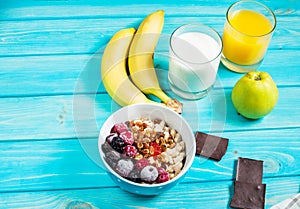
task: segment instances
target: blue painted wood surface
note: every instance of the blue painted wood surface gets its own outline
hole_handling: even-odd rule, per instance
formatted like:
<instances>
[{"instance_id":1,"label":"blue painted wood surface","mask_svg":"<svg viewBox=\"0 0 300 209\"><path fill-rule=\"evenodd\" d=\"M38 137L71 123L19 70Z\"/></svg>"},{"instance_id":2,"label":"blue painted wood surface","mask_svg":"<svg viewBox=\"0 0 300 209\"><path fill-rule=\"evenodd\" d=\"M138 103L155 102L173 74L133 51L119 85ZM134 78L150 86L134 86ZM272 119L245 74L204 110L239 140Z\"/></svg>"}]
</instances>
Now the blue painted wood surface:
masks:
<instances>
[{"instance_id":1,"label":"blue painted wood surface","mask_svg":"<svg viewBox=\"0 0 300 209\"><path fill-rule=\"evenodd\" d=\"M193 22L203 23L212 27L222 34L226 10L233 1L206 0L168 1L155 0L148 4L144 1L135 0L125 1L98 1L86 0L54 1L32 0L24 1L12 0L8 1L0 0L0 7L0 208L97 208L191 208L220 209L229 208L235 170L235 162L238 156L264 160L264 177L263 182L267 184L266 209L293 195L300 192L300 61L299 57L300 47L300 6L298 0L280 1L272 0L262 1L276 13L278 23L266 57L260 69L271 74L279 89L279 101L272 113L260 120L253 121L247 120L238 115L234 109L230 97L233 86L242 75L231 72L220 65L215 88L208 97L198 101L184 101L184 115L194 131L198 130L228 137L230 141L227 153L219 163L199 157L196 158L189 173L181 183L166 193L155 197L140 197L120 190L101 167L97 151L97 136L102 124L111 113L119 108L106 93L99 74L102 53L106 43L115 32L124 27L137 27L146 15L158 9L165 9L165 26L154 59L161 86L169 94L174 96L165 80L167 75L167 42L171 32L180 25Z\"/></svg>"}]
</instances>

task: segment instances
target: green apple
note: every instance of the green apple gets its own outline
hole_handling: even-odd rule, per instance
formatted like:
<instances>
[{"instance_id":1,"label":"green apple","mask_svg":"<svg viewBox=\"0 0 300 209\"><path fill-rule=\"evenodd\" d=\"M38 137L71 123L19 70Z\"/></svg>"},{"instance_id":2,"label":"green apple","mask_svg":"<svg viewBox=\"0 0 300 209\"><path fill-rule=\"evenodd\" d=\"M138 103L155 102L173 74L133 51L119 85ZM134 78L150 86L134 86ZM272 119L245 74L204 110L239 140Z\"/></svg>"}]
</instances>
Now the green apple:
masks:
<instances>
[{"instance_id":1,"label":"green apple","mask_svg":"<svg viewBox=\"0 0 300 209\"><path fill-rule=\"evenodd\" d=\"M234 106L238 113L247 118L252 119L256 119L261 118L270 113L275 106L277 102L278 98L278 91L277 87L275 83L271 77L267 72L262 72L252 71L254 72L249 72L242 77L235 85L232 91L232 101Z\"/></svg>"}]
</instances>

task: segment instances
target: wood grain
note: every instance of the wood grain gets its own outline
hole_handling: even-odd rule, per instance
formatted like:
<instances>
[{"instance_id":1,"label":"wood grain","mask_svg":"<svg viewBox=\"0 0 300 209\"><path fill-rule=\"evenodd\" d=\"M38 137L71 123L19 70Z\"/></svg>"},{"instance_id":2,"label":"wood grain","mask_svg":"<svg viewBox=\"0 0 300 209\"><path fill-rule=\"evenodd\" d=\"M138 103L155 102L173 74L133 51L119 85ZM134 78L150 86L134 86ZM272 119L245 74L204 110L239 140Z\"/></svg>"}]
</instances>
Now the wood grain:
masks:
<instances>
[{"instance_id":1,"label":"wood grain","mask_svg":"<svg viewBox=\"0 0 300 209\"><path fill-rule=\"evenodd\" d=\"M137 27L142 20L143 16L139 18L122 18L122 22L118 18L112 19L103 18L91 19L74 19L34 20L26 22L26 28L23 21L0 21L0 38L1 42L0 49L0 56L7 56L32 55L73 54L78 54L95 53L97 50L105 45L114 33L123 28L130 27ZM290 16L291 17L282 16L277 17L278 25L270 44L270 49L299 49L300 43L294 40L300 35L300 25L296 24L298 17ZM225 17L220 17L203 16L199 17L175 17L165 18L164 28L162 33L170 35L176 28L184 24L191 23L202 23L212 27L222 34Z\"/></svg>"},{"instance_id":2,"label":"wood grain","mask_svg":"<svg viewBox=\"0 0 300 209\"><path fill-rule=\"evenodd\" d=\"M237 157L245 157L264 160L264 177L263 182L267 184L266 209L293 195L300 192L300 102L299 43L300 25L300 3L292 0L285 1L261 0L275 12L278 23L268 51L260 70L270 72L279 89L279 101L272 113L260 120L251 121L239 116L234 109L230 99L232 87L242 75L230 72L221 65L215 87L208 97L198 101L184 101L184 111L182 115L189 123L194 131L198 130L226 137L230 139L227 153L219 163L197 156L186 178L178 185L162 195L153 197L142 197L130 194L119 189L109 177L100 163L97 145L98 132L106 118L119 107L107 94L102 84L99 71L102 53L107 42L115 32L124 27L137 27L145 16L158 9L165 9L165 23L163 32L154 57L160 84L171 96L175 96L169 89L167 81L168 53L168 39L172 31L180 25L193 22L207 24L222 34L226 10L233 1L204 0L168 1L153 0L150 5L143 1L134 0L126 1L119 0L111 1L76 0L60 1L27 0L0 1L0 202L0 208L102 208L205 208L214 209L227 208L233 191L233 182Z\"/></svg>"},{"instance_id":3,"label":"wood grain","mask_svg":"<svg viewBox=\"0 0 300 209\"><path fill-rule=\"evenodd\" d=\"M77 93L104 93L106 92L101 81L100 68L101 58L102 54L95 54L93 55L63 55L41 56L9 57L0 57L0 90L1 88L0 97L48 95L70 94ZM260 70L269 72L278 86L300 86L300 76L298 68L300 64L300 60L292 57L297 55L298 51L292 50L270 50L267 54ZM158 51L155 55L154 59L157 69L158 76L163 89L169 89L167 81L168 57L168 53ZM227 70L224 66L220 65L218 75L221 82L216 84L216 87L231 88L242 75ZM88 82L91 84L79 88L79 81Z\"/></svg>"},{"instance_id":4,"label":"wood grain","mask_svg":"<svg viewBox=\"0 0 300 209\"><path fill-rule=\"evenodd\" d=\"M106 173L103 166L100 161L97 145L97 138L84 138L80 139L68 139L25 141L0 142L0 192L32 191L46 189L46 190L103 187L114 187L115 185ZM217 133L217 135L222 135L230 139L228 149L223 159L219 162L200 157L196 157L191 169L183 182L190 183L231 180L235 178L236 161L238 157L245 157L262 160L264 161L264 178L272 177L293 176L300 176L300 164L296 162L300 159L300 145L299 136L300 128L295 129L267 130ZM251 150L248 149L251 144Z\"/></svg>"},{"instance_id":5,"label":"wood grain","mask_svg":"<svg viewBox=\"0 0 300 209\"><path fill-rule=\"evenodd\" d=\"M72 0L59 2L60 1L43 1L29 0L25 1L11 0L8 2L1 2L2 6L0 14L1 14L0 19L15 20L23 19L21 20L64 18L68 19L71 18L77 19L95 17L109 17L114 18L138 16L144 16L152 12L157 9L163 9L168 11L167 16L205 16L210 15L219 16L223 16L230 5L236 1L232 0L228 1L208 0L185 0L184 2L172 1L165 1L155 0L151 1L151 7L143 1L132 1L128 2L120 0L110 1L109 0L95 1L91 0L81 1ZM262 0L261 2L273 9L276 14L280 16L293 15L298 15L300 14L299 10L300 6L299 2L291 0L286 1ZM178 5L182 6L178 10Z\"/></svg>"},{"instance_id":6,"label":"wood grain","mask_svg":"<svg viewBox=\"0 0 300 209\"><path fill-rule=\"evenodd\" d=\"M3 140L47 139L85 137L94 137L98 135L98 131L105 120L110 114L120 107L106 94L90 95L64 95L58 96L36 97L0 98L0 109L2 113L0 120L0 138ZM183 101L184 109L183 117L190 123L193 130L212 131L251 130L269 128L275 129L278 128L299 127L300 102L300 98L294 96L300 94L300 88L292 87L294 88L279 88L279 100L277 105L271 114L260 120L248 120L237 114L231 102L231 89L217 89L211 92L209 96L199 101ZM293 101L293 103L288 103L285 101Z\"/></svg>"},{"instance_id":7,"label":"wood grain","mask_svg":"<svg viewBox=\"0 0 300 209\"><path fill-rule=\"evenodd\" d=\"M5 193L0 196L0 207L5 208L33 208L42 209L49 208L70 209L76 206L83 209L98 208L178 208L179 203L181 208L190 208L195 207L201 209L221 209L231 208L228 206L232 193L232 181L220 181L218 182L207 182L191 184L181 183L170 190L158 196L144 197L131 194L123 191L116 187L108 188L101 188L74 190L43 191L39 192ZM291 196L299 191L299 184L296 177L289 177L285 178L273 178L262 181L267 184L266 208L269 208L273 205Z\"/></svg>"}]
</instances>

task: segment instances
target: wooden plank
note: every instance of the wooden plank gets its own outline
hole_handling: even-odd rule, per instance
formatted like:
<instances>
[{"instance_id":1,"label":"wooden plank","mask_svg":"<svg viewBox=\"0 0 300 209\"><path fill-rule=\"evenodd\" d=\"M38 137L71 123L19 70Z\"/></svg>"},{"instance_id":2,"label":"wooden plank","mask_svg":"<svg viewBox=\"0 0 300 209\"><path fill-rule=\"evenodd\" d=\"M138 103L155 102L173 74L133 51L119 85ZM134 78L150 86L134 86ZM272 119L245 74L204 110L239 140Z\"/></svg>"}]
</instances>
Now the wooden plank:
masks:
<instances>
[{"instance_id":1,"label":"wooden plank","mask_svg":"<svg viewBox=\"0 0 300 209\"><path fill-rule=\"evenodd\" d=\"M197 16L209 14L212 15L220 16L220 14L225 14L228 7L236 1L232 0L228 1L224 0L223 1L215 0L196 0L176 1L163 1L155 0L151 1L151 7L143 1L138 0L125 2L121 0L109 1L110 0L95 1L91 0L81 1L37 1L33 0L25 1L11 0L7 2L1 2L0 14L1 14L0 18L5 20L11 20L22 19L26 20L54 18L76 18L99 17L105 16L114 17L143 16L155 11L153 8L166 10L170 16L186 16L188 15ZM290 0L284 2L280 1L267 1L265 0L261 2L269 6L274 11L276 15L299 15L300 4L296 1ZM180 4L180 9L177 8Z\"/></svg>"},{"instance_id":2,"label":"wooden plank","mask_svg":"<svg viewBox=\"0 0 300 209\"><path fill-rule=\"evenodd\" d=\"M97 138L82 139L23 141L0 142L0 192L32 191L41 190L69 189L103 187L114 187L115 185L103 169L104 168L100 162L97 145ZM228 150L222 160L218 162L200 157L196 157L191 169L185 178L183 182L190 183L196 183L208 181L222 181L234 179L236 162L238 157L244 157L262 160L264 161L264 178L300 175L300 164L296 162L300 161L300 128L295 129L268 130L237 132L225 132L222 136L230 138Z\"/></svg>"},{"instance_id":3,"label":"wooden plank","mask_svg":"<svg viewBox=\"0 0 300 209\"><path fill-rule=\"evenodd\" d=\"M95 53L99 49L104 46L115 32L126 27L137 27L143 18L122 18L121 20L116 18L78 19L69 19L24 21L0 21L0 56L40 55L61 54ZM278 26L274 33L273 39L270 44L270 48L275 49L299 49L300 43L293 40L296 40L300 31L300 26L297 24L298 18L293 16L288 16L282 17L280 16L277 18ZM166 17L165 22L164 29L162 33L169 36L174 29L184 24L191 23L203 23L212 27L222 34L225 17L205 16L200 17Z\"/></svg>"},{"instance_id":4,"label":"wooden plank","mask_svg":"<svg viewBox=\"0 0 300 209\"><path fill-rule=\"evenodd\" d=\"M95 92L104 93L105 91L100 76L100 66L102 53L92 55L70 55L36 56L14 57L1 57L0 60L0 97L46 95L68 94L79 93L91 93ZM260 69L260 70L269 72L278 86L300 86L300 75L298 71L298 66L300 66L300 61L297 57L299 51L291 50L269 50ZM168 53L157 51L154 57L154 61L157 68L158 77L161 83L162 89L169 89L167 81L168 57ZM215 87L231 88L242 75L242 74L233 73L225 68L221 64L218 72L219 78L222 82L217 83ZM79 88L80 81L90 84Z\"/></svg>"},{"instance_id":5,"label":"wooden plank","mask_svg":"<svg viewBox=\"0 0 300 209\"><path fill-rule=\"evenodd\" d=\"M223 181L219 182L210 182L191 184L180 184L168 191L158 196L147 197L134 195L123 191L118 188L111 188L71 190L52 191L30 192L2 193L0 197L0 208L34 208L38 209L63 208L69 209L74 208L118 208L165 208L166 204L170 208L177 208L180 204L180 208L218 209L223 208L229 208L229 202L232 196L233 186L232 181ZM263 180L267 184L266 201L266 209L299 192L299 177L289 177L287 178L274 178Z\"/></svg>"},{"instance_id":6,"label":"wooden plank","mask_svg":"<svg viewBox=\"0 0 300 209\"><path fill-rule=\"evenodd\" d=\"M87 137L94 137L98 135L99 128L106 118L113 112L119 108L117 104L113 102L107 94L101 94L97 95L92 94L88 95L67 95L46 97L0 98L0 110L1 114L0 121L0 139L5 140L28 139L39 139ZM184 111L183 116L191 125L193 130L214 131L246 130L253 129L299 127L300 123L299 118L300 99L294 96L300 94L300 88L294 87L289 88L280 88L278 104L271 114L260 120L248 120L238 115L233 107L231 100L231 89L215 89L206 97L198 101L183 101L184 105ZM172 96L172 92L168 93Z\"/></svg>"}]
</instances>

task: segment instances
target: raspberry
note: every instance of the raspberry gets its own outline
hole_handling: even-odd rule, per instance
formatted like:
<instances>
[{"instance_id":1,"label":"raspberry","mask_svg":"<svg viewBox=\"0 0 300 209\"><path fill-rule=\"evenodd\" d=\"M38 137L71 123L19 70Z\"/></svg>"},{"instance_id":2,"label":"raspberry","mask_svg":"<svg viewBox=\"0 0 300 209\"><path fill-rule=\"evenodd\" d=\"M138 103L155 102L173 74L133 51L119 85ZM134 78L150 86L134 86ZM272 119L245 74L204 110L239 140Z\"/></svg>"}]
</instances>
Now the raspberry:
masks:
<instances>
[{"instance_id":1,"label":"raspberry","mask_svg":"<svg viewBox=\"0 0 300 209\"><path fill-rule=\"evenodd\" d=\"M130 160L120 159L122 160L119 160L116 166L116 171L123 177L128 177L129 173L132 171L134 166L132 161Z\"/></svg>"},{"instance_id":2,"label":"raspberry","mask_svg":"<svg viewBox=\"0 0 300 209\"><path fill-rule=\"evenodd\" d=\"M123 140L125 144L132 145L134 142L133 136L132 132L128 131L123 131L125 132L120 133L119 137Z\"/></svg>"},{"instance_id":3,"label":"raspberry","mask_svg":"<svg viewBox=\"0 0 300 209\"><path fill-rule=\"evenodd\" d=\"M150 142L150 147L151 145L154 149L154 153L151 155L154 156L161 154L161 149L159 145L155 142Z\"/></svg>"},{"instance_id":4,"label":"raspberry","mask_svg":"<svg viewBox=\"0 0 300 209\"><path fill-rule=\"evenodd\" d=\"M162 183L168 181L169 179L169 173L164 169L161 167L159 168L158 169L158 175L159 173L157 180L155 180L159 183Z\"/></svg>"},{"instance_id":5,"label":"raspberry","mask_svg":"<svg viewBox=\"0 0 300 209\"><path fill-rule=\"evenodd\" d=\"M106 141L110 144L111 144L113 138L117 137L118 135L115 133L111 133L106 137Z\"/></svg>"},{"instance_id":6,"label":"raspberry","mask_svg":"<svg viewBox=\"0 0 300 209\"><path fill-rule=\"evenodd\" d=\"M118 123L120 124L116 124L112 127L111 132L111 133L115 133L119 134L123 132L128 130L128 128L125 123Z\"/></svg>"},{"instance_id":7,"label":"raspberry","mask_svg":"<svg viewBox=\"0 0 300 209\"><path fill-rule=\"evenodd\" d=\"M157 179L158 175L158 171L156 167L149 165L145 167L144 167L141 172L140 174L141 178L142 181L149 182L149 183L153 182Z\"/></svg>"},{"instance_id":8,"label":"raspberry","mask_svg":"<svg viewBox=\"0 0 300 209\"><path fill-rule=\"evenodd\" d=\"M124 141L120 138L118 137L114 137L112 140L111 145L113 149L120 153L123 153L125 145Z\"/></svg>"},{"instance_id":9,"label":"raspberry","mask_svg":"<svg viewBox=\"0 0 300 209\"><path fill-rule=\"evenodd\" d=\"M143 159L138 160L135 165L135 167L138 168L136 169L140 171L145 167L151 164L149 162L146 158L141 158Z\"/></svg>"},{"instance_id":10,"label":"raspberry","mask_svg":"<svg viewBox=\"0 0 300 209\"><path fill-rule=\"evenodd\" d=\"M124 149L124 154L129 157L134 157L136 155L137 151L136 147L131 145L126 145Z\"/></svg>"}]
</instances>

